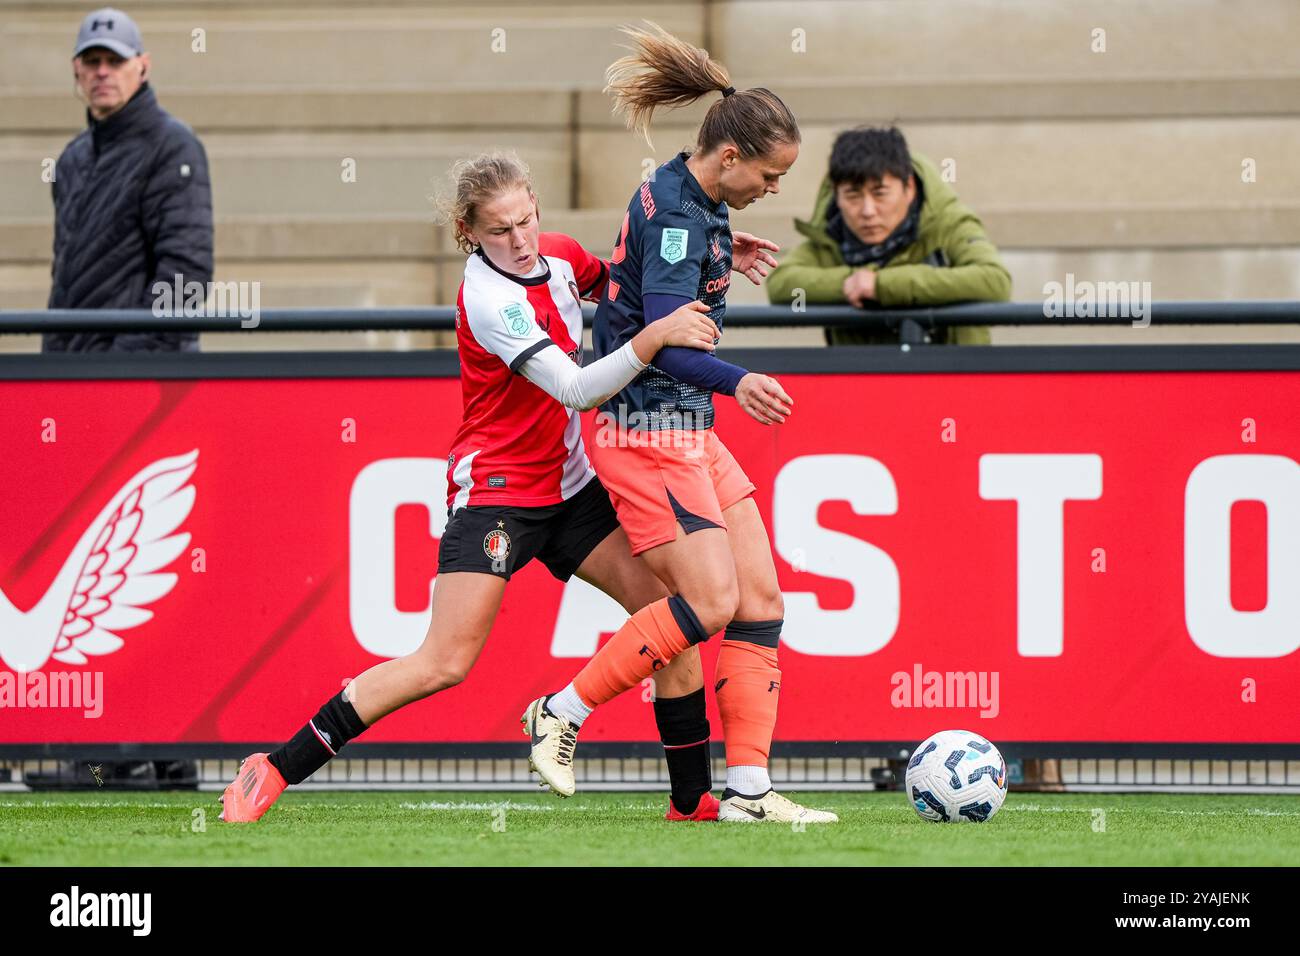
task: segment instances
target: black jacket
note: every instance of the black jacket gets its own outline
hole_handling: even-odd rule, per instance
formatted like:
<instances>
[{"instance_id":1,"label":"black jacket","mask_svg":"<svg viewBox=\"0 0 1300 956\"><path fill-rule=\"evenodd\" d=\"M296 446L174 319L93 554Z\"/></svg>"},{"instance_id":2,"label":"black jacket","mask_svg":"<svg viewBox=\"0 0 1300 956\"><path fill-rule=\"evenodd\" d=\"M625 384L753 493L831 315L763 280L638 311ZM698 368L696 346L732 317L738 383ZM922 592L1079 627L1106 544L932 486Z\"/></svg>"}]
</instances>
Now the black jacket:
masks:
<instances>
[{"instance_id":1,"label":"black jacket","mask_svg":"<svg viewBox=\"0 0 1300 956\"><path fill-rule=\"evenodd\" d=\"M101 122L88 117L88 127L65 148L57 163L52 191L55 209L54 255L49 308L153 308L155 281L174 287L179 273L182 283L201 282L205 290L213 272L213 235L210 182L205 150L193 131L161 108L147 82L121 110ZM46 334L43 338L44 351L105 351L198 350L197 333L77 333Z\"/></svg>"}]
</instances>

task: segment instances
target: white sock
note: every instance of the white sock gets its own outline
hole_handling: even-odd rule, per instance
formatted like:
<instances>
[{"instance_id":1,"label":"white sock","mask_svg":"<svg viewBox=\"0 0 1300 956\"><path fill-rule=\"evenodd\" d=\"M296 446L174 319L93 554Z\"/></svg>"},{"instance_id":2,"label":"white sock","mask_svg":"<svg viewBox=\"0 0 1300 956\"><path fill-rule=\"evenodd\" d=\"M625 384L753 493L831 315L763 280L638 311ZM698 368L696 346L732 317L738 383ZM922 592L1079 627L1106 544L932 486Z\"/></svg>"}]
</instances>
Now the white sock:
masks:
<instances>
[{"instance_id":1,"label":"white sock","mask_svg":"<svg viewBox=\"0 0 1300 956\"><path fill-rule=\"evenodd\" d=\"M593 708L587 706L578 694L572 682L561 691L551 696L545 706L554 716L566 718L576 727L581 727L586 718L592 713Z\"/></svg>"},{"instance_id":2,"label":"white sock","mask_svg":"<svg viewBox=\"0 0 1300 956\"><path fill-rule=\"evenodd\" d=\"M751 766L727 766L726 785L727 789L749 796L760 796L773 789L767 767Z\"/></svg>"}]
</instances>

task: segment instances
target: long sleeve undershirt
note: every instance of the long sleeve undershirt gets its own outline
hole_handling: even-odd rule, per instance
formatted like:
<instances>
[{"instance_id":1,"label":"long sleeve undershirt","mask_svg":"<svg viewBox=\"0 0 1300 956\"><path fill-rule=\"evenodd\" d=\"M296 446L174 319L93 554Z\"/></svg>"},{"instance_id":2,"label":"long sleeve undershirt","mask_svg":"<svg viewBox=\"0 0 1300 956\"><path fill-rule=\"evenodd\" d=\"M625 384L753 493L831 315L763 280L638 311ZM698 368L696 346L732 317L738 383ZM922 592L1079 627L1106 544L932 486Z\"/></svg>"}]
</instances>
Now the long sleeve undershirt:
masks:
<instances>
[{"instance_id":1,"label":"long sleeve undershirt","mask_svg":"<svg viewBox=\"0 0 1300 956\"><path fill-rule=\"evenodd\" d=\"M694 348L670 346L661 350L652 361L655 367L685 383L714 392L734 396L737 385L749 371L718 358L714 353ZM646 324L665 317L693 300L684 296L649 292L643 298L643 308Z\"/></svg>"},{"instance_id":2,"label":"long sleeve undershirt","mask_svg":"<svg viewBox=\"0 0 1300 956\"><path fill-rule=\"evenodd\" d=\"M519 373L567 407L583 411L593 408L620 391L647 367L637 356L630 341L618 350L586 366L579 366L557 347L544 347L527 359L519 369Z\"/></svg>"}]
</instances>

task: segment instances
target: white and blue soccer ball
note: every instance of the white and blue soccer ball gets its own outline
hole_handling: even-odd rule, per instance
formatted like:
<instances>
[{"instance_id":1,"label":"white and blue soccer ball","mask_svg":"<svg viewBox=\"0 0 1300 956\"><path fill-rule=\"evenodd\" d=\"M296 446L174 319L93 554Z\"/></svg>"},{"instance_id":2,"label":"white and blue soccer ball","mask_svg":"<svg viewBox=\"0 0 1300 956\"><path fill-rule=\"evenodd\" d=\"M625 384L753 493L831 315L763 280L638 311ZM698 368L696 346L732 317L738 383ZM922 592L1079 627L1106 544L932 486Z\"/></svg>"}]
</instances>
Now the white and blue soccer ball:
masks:
<instances>
[{"instance_id":1,"label":"white and blue soccer ball","mask_svg":"<svg viewBox=\"0 0 1300 956\"><path fill-rule=\"evenodd\" d=\"M906 792L916 812L927 821L943 823L988 822L1003 804L1007 791L1007 777L1005 761L996 747L982 736L965 730L946 730L933 735L917 747L908 763L905 779Z\"/></svg>"}]
</instances>

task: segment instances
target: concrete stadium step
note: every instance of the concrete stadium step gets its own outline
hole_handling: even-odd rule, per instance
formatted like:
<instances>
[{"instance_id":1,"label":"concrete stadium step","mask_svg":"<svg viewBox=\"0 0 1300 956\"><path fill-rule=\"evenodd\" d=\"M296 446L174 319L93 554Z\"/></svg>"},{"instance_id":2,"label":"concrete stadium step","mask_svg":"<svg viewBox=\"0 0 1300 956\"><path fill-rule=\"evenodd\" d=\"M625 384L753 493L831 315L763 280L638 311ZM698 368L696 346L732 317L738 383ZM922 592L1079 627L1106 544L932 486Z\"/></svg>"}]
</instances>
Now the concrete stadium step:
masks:
<instances>
[{"instance_id":1,"label":"concrete stadium step","mask_svg":"<svg viewBox=\"0 0 1300 956\"><path fill-rule=\"evenodd\" d=\"M988 208L1138 208L1160 204L1263 207L1300 201L1300 169L1292 160L1300 151L1300 123L1285 118L1147 120L909 124L905 131L913 148L941 164L947 159L960 197L982 213ZM655 151L624 131L583 131L574 140L568 132L508 131L271 133L254 136L226 132L205 135L214 181L214 203L219 215L312 216L326 213L355 216L400 216L433 211L429 203L454 159L491 147L514 148L531 166L544 210L571 205L594 209L622 208L642 174L690 143L693 127L664 127L654 132ZM61 135L14 134L0 137L0 207L10 218L50 215L49 185L41 180L42 162L57 157L65 144ZM761 201L759 208L806 218L838 126L805 126L801 157L783 181L781 193ZM356 160L356 182L343 182L343 160ZM1243 182L1243 163L1253 162L1255 182ZM578 156L574 197L573 156Z\"/></svg>"},{"instance_id":2,"label":"concrete stadium step","mask_svg":"<svg viewBox=\"0 0 1300 956\"><path fill-rule=\"evenodd\" d=\"M253 137L232 133L214 133L203 137L212 176L214 210L220 215L250 214L296 216L321 214L386 215L434 211L429 199L442 187L451 164L458 158L492 148L516 149L530 166L539 193L554 203L569 204L571 158L569 134L520 131L492 134L484 130L440 133L271 133ZM58 137L17 135L0 137L0 208L13 217L48 215L51 207L49 184L41 180L42 161L58 157L65 143ZM355 181L344 181L345 161L355 160Z\"/></svg>"},{"instance_id":3,"label":"concrete stadium step","mask_svg":"<svg viewBox=\"0 0 1300 956\"><path fill-rule=\"evenodd\" d=\"M1295 115L1300 109L1300 78L1300 74L1262 77L1082 78L1023 80L1011 78L915 78L904 75L863 80L768 79L751 85L767 85L788 105L802 127L829 124L837 127L864 124L991 120L1026 120ZM597 91L578 91L577 123L584 129L603 131L625 128L622 119L612 114L610 96ZM709 96L686 108L656 114L655 128L679 127L697 130L714 99Z\"/></svg>"},{"instance_id":4,"label":"concrete stadium step","mask_svg":"<svg viewBox=\"0 0 1300 956\"><path fill-rule=\"evenodd\" d=\"M175 87L244 89L272 85L301 90L319 86L324 75L337 84L340 64L346 64L346 84L355 90L397 83L421 85L508 85L519 89L574 85L600 89L604 67L620 54L617 26L631 17L617 7L552 3L532 5L459 3L454 5L338 8L262 8L258 17L241 5L197 11L176 7L139 11L137 20L154 63L154 74L162 85ZM0 64L0 87L67 89L70 53L81 13L66 11L56 14L14 13L0 35L7 52ZM703 3L656 4L655 20L685 39L698 43L703 39ZM203 52L196 52L194 30L202 30Z\"/></svg>"},{"instance_id":5,"label":"concrete stadium step","mask_svg":"<svg viewBox=\"0 0 1300 956\"><path fill-rule=\"evenodd\" d=\"M1058 250L1139 249L1300 247L1300 200L1272 204L1182 203L1093 206L1070 205L1030 207L1000 204L979 209L989 234L1002 250ZM570 234L599 255L608 255L614 245L622 209L602 210L553 210L545 217L544 227ZM780 210L752 208L732 214L732 227L771 239L788 251L804 239L795 229L793 218Z\"/></svg>"},{"instance_id":6,"label":"concrete stadium step","mask_svg":"<svg viewBox=\"0 0 1300 956\"><path fill-rule=\"evenodd\" d=\"M356 86L437 76L473 83L490 82L508 68L512 83L533 83L538 75L599 90L603 68L619 52L616 26L647 16L692 42L703 43L732 71L737 86L820 79L871 81L902 76L943 80L1264 77L1300 75L1300 51L1291 40L1300 33L1300 6L1288 0L1253 0L1248 6L1221 0L1119 4L1105 0L1050 4L1032 0L814 0L779 4L764 0L733 0L621 6L591 2L475 4L460 2L363 5L335 3L167 3L136 5L136 15L162 75L179 86L285 84L302 88L315 82L314 62L347 62ZM66 57L83 5L7 3L9 53L0 69L0 86L66 86ZM193 29L205 28L208 54L191 53ZM493 29L505 29L506 53L493 52ZM1105 31L1105 52L1095 52L1097 30Z\"/></svg>"},{"instance_id":7,"label":"concrete stadium step","mask_svg":"<svg viewBox=\"0 0 1300 956\"><path fill-rule=\"evenodd\" d=\"M1300 203L1206 203L1163 203L1029 207L1000 204L985 205L979 210L990 235L1002 250L1200 249L1243 249L1300 246ZM385 216L219 216L216 225L216 256L219 264L230 260L289 261L336 260L383 263L392 260L461 261L449 231L434 224L426 213ZM53 232L49 213L40 216L0 219L0 263L48 266ZM583 210L543 207L543 228L569 233L598 254L608 255L616 238L621 209ZM789 251L801 240L790 215L773 208L754 208L734 214L734 228L768 237Z\"/></svg>"},{"instance_id":8,"label":"concrete stadium step","mask_svg":"<svg viewBox=\"0 0 1300 956\"><path fill-rule=\"evenodd\" d=\"M1047 282L1064 282L1071 272L1077 281L1147 281L1156 300L1300 299L1300 244L1258 249L1160 248L1024 250L1003 248L1003 258L1013 278L1013 298L1018 301L1040 300ZM394 259L381 262L349 259L281 259L272 262L233 255L218 258L217 280L261 282L261 307L347 306L352 307L428 305L453 301L463 273L463 259L449 255L422 259ZM49 268L47 263L0 263L0 308L44 309L49 290ZM737 304L767 303L764 290L739 279L733 283L729 300Z\"/></svg>"},{"instance_id":9,"label":"concrete stadium step","mask_svg":"<svg viewBox=\"0 0 1300 956\"><path fill-rule=\"evenodd\" d=\"M273 262L234 257L218 261L216 281L258 282L259 308L336 307L361 308L430 305L439 301L436 267L432 261L396 260L377 262L345 260L282 260ZM0 308L43 309L48 301L50 276L48 266L25 265L0 265Z\"/></svg>"},{"instance_id":10,"label":"concrete stadium step","mask_svg":"<svg viewBox=\"0 0 1300 956\"><path fill-rule=\"evenodd\" d=\"M1044 285L1050 282L1066 283L1067 274L1074 274L1076 284L1085 281L1150 282L1153 299L1175 301L1300 298L1300 246L1263 249L1149 249L1030 251L1026 250L1003 250L1003 260L1013 278L1013 301L1042 301ZM769 304L765 290L734 276L727 300L736 305ZM439 263L438 288L448 291L447 302L458 286L464 269L460 262Z\"/></svg>"},{"instance_id":11,"label":"concrete stadium step","mask_svg":"<svg viewBox=\"0 0 1300 956\"><path fill-rule=\"evenodd\" d=\"M818 0L776 4L762 0L734 0L709 5L710 49L744 85L775 85L778 79L876 77L978 78L1104 78L1298 75L1300 71L1300 49L1293 41L1300 32L1300 6L1289 0L1256 0L1248 5L1222 0L1185 0L1181 2L1114 3L1109 0L1073 0L1069 3L1043 3L1038 0L876 0L864 3ZM1104 52L1094 52L1094 31L1104 31Z\"/></svg>"},{"instance_id":12,"label":"concrete stadium step","mask_svg":"<svg viewBox=\"0 0 1300 956\"><path fill-rule=\"evenodd\" d=\"M1096 120L1046 120L1027 122L912 123L903 128L911 147L939 164L950 158L958 195L978 210L991 203L1105 205L1151 202L1185 202L1194 197L1245 202L1300 200L1300 169L1293 160L1300 151L1300 123L1289 117ZM622 130L582 130L577 139L579 206L592 208L624 206L643 170L660 164L693 142L696 126L664 126L652 131L653 151L642 139ZM782 181L780 194L761 201L800 216L808 215L836 133L854 124L803 124L800 158ZM1243 161L1253 159L1255 182L1243 182Z\"/></svg>"},{"instance_id":13,"label":"concrete stadium step","mask_svg":"<svg viewBox=\"0 0 1300 956\"><path fill-rule=\"evenodd\" d=\"M839 128L865 123L1135 118L1293 116L1300 110L1300 75L1263 78L1089 79L1047 81L883 78L869 83L798 80L771 82L803 126L830 125ZM308 89L179 88L165 83L156 90L164 107L202 133L225 130L561 130L577 127L598 131L623 130L622 121L611 113L611 98L597 91L555 87L525 90L503 86L471 88L393 84L364 89L321 86ZM84 109L68 89L6 91L6 109L0 116L0 133L54 131L70 138L84 126ZM691 107L659 115L656 126L697 129L712 98Z\"/></svg>"},{"instance_id":14,"label":"concrete stadium step","mask_svg":"<svg viewBox=\"0 0 1300 956\"><path fill-rule=\"evenodd\" d=\"M575 115L575 93L562 89L519 90L506 88L460 89L392 85L381 89L361 90L336 86L322 86L307 90L257 89L253 90L205 89L178 89L164 84L155 90L161 105L203 135L221 130L270 131L303 130L435 130L444 131L485 130L515 130L553 132L569 129ZM69 139L85 126L85 110L69 89L54 91L19 91L6 94L6 109L0 117L0 133L56 131Z\"/></svg>"},{"instance_id":15,"label":"concrete stadium step","mask_svg":"<svg viewBox=\"0 0 1300 956\"><path fill-rule=\"evenodd\" d=\"M262 261L339 259L351 261L428 260L444 252L445 230L437 228L426 215L384 217L358 217L324 216L291 218L246 216L217 218L215 233L215 254L219 263L232 258ZM48 263L51 253L53 229L50 217L0 220L0 263Z\"/></svg>"}]
</instances>

